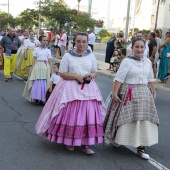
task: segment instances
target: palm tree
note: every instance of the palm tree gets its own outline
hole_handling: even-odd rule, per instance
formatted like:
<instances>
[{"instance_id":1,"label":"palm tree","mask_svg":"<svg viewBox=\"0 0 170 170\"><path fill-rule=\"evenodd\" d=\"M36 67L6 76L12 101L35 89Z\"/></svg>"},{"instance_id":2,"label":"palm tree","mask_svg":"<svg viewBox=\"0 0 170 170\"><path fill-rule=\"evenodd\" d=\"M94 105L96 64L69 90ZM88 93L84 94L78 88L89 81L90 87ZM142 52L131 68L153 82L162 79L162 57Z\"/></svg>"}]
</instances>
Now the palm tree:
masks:
<instances>
[{"instance_id":1,"label":"palm tree","mask_svg":"<svg viewBox=\"0 0 170 170\"><path fill-rule=\"evenodd\" d=\"M160 1L162 3L160 4L165 4L166 0L158 0L157 9L156 14L155 25L155 29L157 28L157 24L158 16Z\"/></svg>"},{"instance_id":2,"label":"palm tree","mask_svg":"<svg viewBox=\"0 0 170 170\"><path fill-rule=\"evenodd\" d=\"M78 2L78 10L79 12L79 8L80 2L81 0L77 0Z\"/></svg>"}]
</instances>

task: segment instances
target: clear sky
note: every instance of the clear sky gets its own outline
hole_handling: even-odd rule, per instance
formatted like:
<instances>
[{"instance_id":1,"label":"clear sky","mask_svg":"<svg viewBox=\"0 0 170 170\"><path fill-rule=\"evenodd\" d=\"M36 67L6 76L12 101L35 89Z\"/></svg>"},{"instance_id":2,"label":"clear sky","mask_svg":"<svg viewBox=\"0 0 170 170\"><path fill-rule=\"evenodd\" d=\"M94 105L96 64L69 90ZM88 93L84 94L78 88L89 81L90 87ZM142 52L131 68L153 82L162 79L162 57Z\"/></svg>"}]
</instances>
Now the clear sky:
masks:
<instances>
[{"instance_id":1,"label":"clear sky","mask_svg":"<svg viewBox=\"0 0 170 170\"><path fill-rule=\"evenodd\" d=\"M9 0L9 13L10 13L15 17L20 13L27 8L34 9L32 8L36 8L36 5L34 4L36 0ZM100 16L98 17L103 17L105 13L104 7L105 3L104 4L102 0L93 0L92 3L93 1L92 6L92 8L96 8L93 10L97 11L97 14L98 12ZM0 0L0 9L3 11L8 12L8 0ZM78 4L77 0L65 0L65 1L71 8L76 7L77 3ZM81 6L87 6L88 4L88 0L81 0L80 5Z\"/></svg>"}]
</instances>

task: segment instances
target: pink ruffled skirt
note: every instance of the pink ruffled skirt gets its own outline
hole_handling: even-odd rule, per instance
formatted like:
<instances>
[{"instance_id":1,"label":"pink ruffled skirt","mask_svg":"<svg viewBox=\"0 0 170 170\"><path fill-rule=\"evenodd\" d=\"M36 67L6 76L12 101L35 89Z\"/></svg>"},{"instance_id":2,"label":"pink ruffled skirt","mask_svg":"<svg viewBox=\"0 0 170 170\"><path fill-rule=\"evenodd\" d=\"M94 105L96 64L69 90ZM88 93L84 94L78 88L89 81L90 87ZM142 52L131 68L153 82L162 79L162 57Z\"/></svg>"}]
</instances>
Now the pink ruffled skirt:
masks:
<instances>
[{"instance_id":1,"label":"pink ruffled skirt","mask_svg":"<svg viewBox=\"0 0 170 170\"><path fill-rule=\"evenodd\" d=\"M53 118L52 122L48 129L44 134L49 140L53 142L62 143L66 145L75 146L87 145L91 145L104 142L103 141L103 134L102 119L100 106L99 104L100 102L96 100L73 100L75 101L68 102L66 107L62 108L57 116Z\"/></svg>"}]
</instances>

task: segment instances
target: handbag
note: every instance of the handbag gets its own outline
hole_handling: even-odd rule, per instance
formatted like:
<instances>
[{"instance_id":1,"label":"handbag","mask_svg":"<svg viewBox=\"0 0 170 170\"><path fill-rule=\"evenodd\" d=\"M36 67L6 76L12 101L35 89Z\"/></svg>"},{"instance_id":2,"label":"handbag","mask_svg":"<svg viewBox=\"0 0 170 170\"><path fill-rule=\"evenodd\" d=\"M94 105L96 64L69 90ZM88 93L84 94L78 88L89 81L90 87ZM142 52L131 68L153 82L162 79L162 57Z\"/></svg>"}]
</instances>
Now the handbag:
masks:
<instances>
[{"instance_id":1,"label":"handbag","mask_svg":"<svg viewBox=\"0 0 170 170\"><path fill-rule=\"evenodd\" d=\"M110 59L110 63L114 63L114 59L115 59L113 55Z\"/></svg>"}]
</instances>

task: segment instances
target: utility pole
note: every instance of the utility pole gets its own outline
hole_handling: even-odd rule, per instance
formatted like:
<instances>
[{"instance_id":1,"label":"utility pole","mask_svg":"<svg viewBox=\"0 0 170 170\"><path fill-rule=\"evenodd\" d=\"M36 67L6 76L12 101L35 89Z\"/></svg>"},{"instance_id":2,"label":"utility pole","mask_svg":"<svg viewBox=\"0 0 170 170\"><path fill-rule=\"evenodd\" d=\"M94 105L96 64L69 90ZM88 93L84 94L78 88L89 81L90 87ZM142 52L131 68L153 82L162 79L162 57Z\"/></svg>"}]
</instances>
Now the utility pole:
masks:
<instances>
[{"instance_id":1,"label":"utility pole","mask_svg":"<svg viewBox=\"0 0 170 170\"><path fill-rule=\"evenodd\" d=\"M159 8L160 0L158 0L157 9L156 13L155 26L155 30L157 28L157 24L158 16Z\"/></svg>"},{"instance_id":2,"label":"utility pole","mask_svg":"<svg viewBox=\"0 0 170 170\"><path fill-rule=\"evenodd\" d=\"M92 1L92 0L88 0L88 13L91 15Z\"/></svg>"},{"instance_id":3,"label":"utility pole","mask_svg":"<svg viewBox=\"0 0 170 170\"><path fill-rule=\"evenodd\" d=\"M134 4L135 2L134 6L134 10L133 23L132 36L134 35L134 29L135 21L136 9L136 0L133 1L135 1Z\"/></svg>"},{"instance_id":4,"label":"utility pole","mask_svg":"<svg viewBox=\"0 0 170 170\"><path fill-rule=\"evenodd\" d=\"M8 1L8 29L9 27L9 0Z\"/></svg>"},{"instance_id":5,"label":"utility pole","mask_svg":"<svg viewBox=\"0 0 170 170\"><path fill-rule=\"evenodd\" d=\"M129 21L130 9L131 0L128 0L127 11L126 23L125 36L126 41L128 37L129 24Z\"/></svg>"},{"instance_id":6,"label":"utility pole","mask_svg":"<svg viewBox=\"0 0 170 170\"><path fill-rule=\"evenodd\" d=\"M39 37L39 32L41 28L41 0L39 0L39 12L38 25L38 39Z\"/></svg>"},{"instance_id":7,"label":"utility pole","mask_svg":"<svg viewBox=\"0 0 170 170\"><path fill-rule=\"evenodd\" d=\"M78 10L79 12L80 1L82 0L77 0L78 2Z\"/></svg>"}]
</instances>

